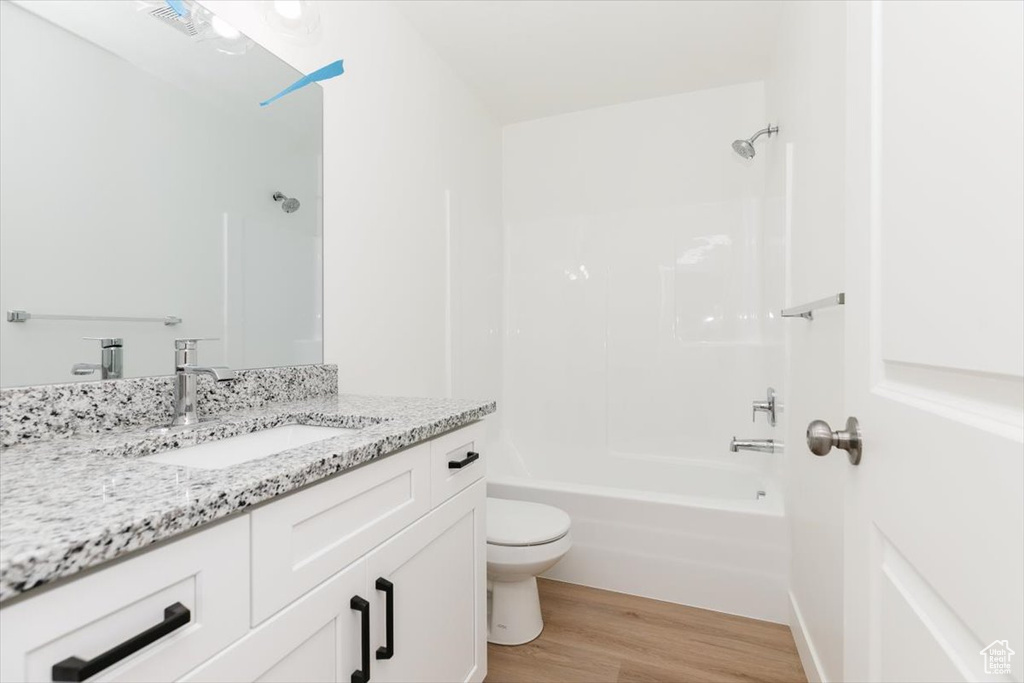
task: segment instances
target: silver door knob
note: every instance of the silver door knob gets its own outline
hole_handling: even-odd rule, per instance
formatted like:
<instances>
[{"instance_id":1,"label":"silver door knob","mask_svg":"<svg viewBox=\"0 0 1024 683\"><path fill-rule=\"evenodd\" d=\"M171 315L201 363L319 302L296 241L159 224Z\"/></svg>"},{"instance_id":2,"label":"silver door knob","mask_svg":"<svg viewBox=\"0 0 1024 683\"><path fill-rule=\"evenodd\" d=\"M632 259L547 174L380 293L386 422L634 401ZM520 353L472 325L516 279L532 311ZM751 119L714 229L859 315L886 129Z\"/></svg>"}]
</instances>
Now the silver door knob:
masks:
<instances>
[{"instance_id":1,"label":"silver door knob","mask_svg":"<svg viewBox=\"0 0 1024 683\"><path fill-rule=\"evenodd\" d=\"M827 455L834 446L847 451L849 462L853 465L858 465L861 459L863 448L861 432L858 420L854 417L848 417L846 424L846 429L842 431L833 431L829 425L824 420L814 420L808 426L806 434L808 448L814 454L820 456Z\"/></svg>"}]
</instances>

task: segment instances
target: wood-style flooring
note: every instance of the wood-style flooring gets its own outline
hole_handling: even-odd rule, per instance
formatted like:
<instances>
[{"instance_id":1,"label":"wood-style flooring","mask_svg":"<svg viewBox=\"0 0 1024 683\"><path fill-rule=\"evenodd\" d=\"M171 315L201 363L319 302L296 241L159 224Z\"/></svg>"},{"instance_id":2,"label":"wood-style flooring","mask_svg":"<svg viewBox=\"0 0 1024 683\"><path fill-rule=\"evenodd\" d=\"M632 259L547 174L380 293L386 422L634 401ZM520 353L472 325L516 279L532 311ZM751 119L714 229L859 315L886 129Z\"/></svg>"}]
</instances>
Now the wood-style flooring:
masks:
<instances>
[{"instance_id":1,"label":"wood-style flooring","mask_svg":"<svg viewBox=\"0 0 1024 683\"><path fill-rule=\"evenodd\" d=\"M715 681L806 681L791 632L787 626L565 583L542 579L538 580L545 628L540 637L527 645L512 647L488 644L488 683L673 683Z\"/></svg>"}]
</instances>

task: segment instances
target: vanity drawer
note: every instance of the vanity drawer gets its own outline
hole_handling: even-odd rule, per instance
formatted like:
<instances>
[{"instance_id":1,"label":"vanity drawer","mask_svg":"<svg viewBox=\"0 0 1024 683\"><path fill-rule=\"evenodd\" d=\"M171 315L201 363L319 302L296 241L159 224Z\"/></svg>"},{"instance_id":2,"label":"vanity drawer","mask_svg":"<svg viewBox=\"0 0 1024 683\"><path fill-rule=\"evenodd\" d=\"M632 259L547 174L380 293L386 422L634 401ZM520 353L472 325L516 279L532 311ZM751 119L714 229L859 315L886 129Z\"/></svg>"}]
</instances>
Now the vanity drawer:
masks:
<instances>
[{"instance_id":1,"label":"vanity drawer","mask_svg":"<svg viewBox=\"0 0 1024 683\"><path fill-rule=\"evenodd\" d=\"M306 593L430 510L430 446L425 442L275 501L252 511L252 625L257 624Z\"/></svg>"},{"instance_id":2,"label":"vanity drawer","mask_svg":"<svg viewBox=\"0 0 1024 683\"><path fill-rule=\"evenodd\" d=\"M485 430L483 422L478 422L440 436L431 441L431 507L436 507L481 478L485 473L484 442Z\"/></svg>"},{"instance_id":3,"label":"vanity drawer","mask_svg":"<svg viewBox=\"0 0 1024 683\"><path fill-rule=\"evenodd\" d=\"M126 647L126 651L136 650L92 675L89 681L173 681L247 633L249 622L249 518L244 516L205 529L195 534L28 598L0 610L0 681L52 681L54 665L73 657L89 661L164 622L167 631L142 648Z\"/></svg>"}]
</instances>

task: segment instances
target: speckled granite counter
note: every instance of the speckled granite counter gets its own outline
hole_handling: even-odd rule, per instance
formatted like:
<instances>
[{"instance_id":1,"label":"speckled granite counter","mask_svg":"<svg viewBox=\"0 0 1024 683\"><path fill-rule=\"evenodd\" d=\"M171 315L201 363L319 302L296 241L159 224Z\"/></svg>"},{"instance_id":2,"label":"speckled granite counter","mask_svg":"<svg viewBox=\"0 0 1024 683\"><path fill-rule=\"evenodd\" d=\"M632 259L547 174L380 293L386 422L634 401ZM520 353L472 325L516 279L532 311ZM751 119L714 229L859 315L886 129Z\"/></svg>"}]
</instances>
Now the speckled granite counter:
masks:
<instances>
[{"instance_id":1,"label":"speckled granite counter","mask_svg":"<svg viewBox=\"0 0 1024 683\"><path fill-rule=\"evenodd\" d=\"M494 402L463 400L395 398L333 395L301 401L272 403L220 414L221 422L182 433L157 436L138 426L127 431L88 434L44 441L23 441L0 452L0 603L36 587L192 529L483 417L495 411ZM289 423L362 428L354 432L220 470L194 469L139 460L145 455Z\"/></svg>"}]
</instances>

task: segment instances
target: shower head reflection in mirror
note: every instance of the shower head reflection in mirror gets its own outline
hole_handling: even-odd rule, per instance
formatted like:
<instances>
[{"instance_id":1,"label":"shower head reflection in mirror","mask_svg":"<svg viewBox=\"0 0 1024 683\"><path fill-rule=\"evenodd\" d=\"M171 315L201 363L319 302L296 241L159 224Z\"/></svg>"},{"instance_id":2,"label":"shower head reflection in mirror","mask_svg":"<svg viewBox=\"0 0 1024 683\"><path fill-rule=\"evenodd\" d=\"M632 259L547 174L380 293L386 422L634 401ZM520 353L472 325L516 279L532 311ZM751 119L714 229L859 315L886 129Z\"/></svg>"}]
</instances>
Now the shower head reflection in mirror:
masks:
<instances>
[{"instance_id":1,"label":"shower head reflection in mirror","mask_svg":"<svg viewBox=\"0 0 1024 683\"><path fill-rule=\"evenodd\" d=\"M276 202L280 202L282 210L286 213L292 213L296 211L300 208L301 204L298 199L288 197L280 191L276 191L272 197Z\"/></svg>"}]
</instances>

